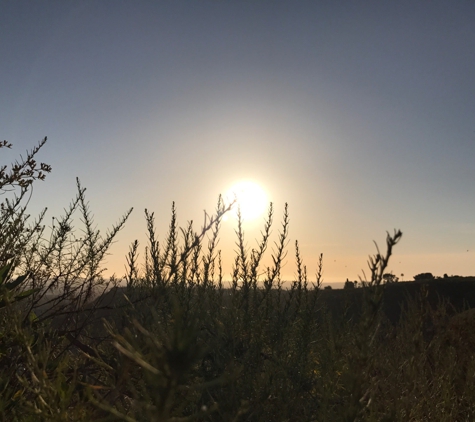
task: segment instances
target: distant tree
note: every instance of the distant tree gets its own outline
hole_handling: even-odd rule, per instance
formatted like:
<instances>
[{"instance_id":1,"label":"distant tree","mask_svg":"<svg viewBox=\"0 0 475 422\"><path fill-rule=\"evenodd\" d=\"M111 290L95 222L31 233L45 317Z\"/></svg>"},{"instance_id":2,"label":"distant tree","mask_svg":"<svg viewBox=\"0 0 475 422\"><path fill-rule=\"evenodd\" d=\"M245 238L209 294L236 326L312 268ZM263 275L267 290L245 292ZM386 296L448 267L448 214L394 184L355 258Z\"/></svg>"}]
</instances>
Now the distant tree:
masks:
<instances>
[{"instance_id":1,"label":"distant tree","mask_svg":"<svg viewBox=\"0 0 475 422\"><path fill-rule=\"evenodd\" d=\"M447 273L444 273L443 278L445 279L449 278Z\"/></svg>"},{"instance_id":2,"label":"distant tree","mask_svg":"<svg viewBox=\"0 0 475 422\"><path fill-rule=\"evenodd\" d=\"M328 285L323 288L326 290L332 290L332 286L330 285Z\"/></svg>"},{"instance_id":3,"label":"distant tree","mask_svg":"<svg viewBox=\"0 0 475 422\"><path fill-rule=\"evenodd\" d=\"M383 279L385 283L395 283L399 281L399 278L395 275L391 273L386 273L383 275Z\"/></svg>"},{"instance_id":4,"label":"distant tree","mask_svg":"<svg viewBox=\"0 0 475 422\"><path fill-rule=\"evenodd\" d=\"M434 277L432 273L421 273L414 276L414 281L435 280L434 279Z\"/></svg>"},{"instance_id":5,"label":"distant tree","mask_svg":"<svg viewBox=\"0 0 475 422\"><path fill-rule=\"evenodd\" d=\"M349 279L347 279L344 286L344 289L354 289L355 287L355 282L349 281Z\"/></svg>"}]
</instances>

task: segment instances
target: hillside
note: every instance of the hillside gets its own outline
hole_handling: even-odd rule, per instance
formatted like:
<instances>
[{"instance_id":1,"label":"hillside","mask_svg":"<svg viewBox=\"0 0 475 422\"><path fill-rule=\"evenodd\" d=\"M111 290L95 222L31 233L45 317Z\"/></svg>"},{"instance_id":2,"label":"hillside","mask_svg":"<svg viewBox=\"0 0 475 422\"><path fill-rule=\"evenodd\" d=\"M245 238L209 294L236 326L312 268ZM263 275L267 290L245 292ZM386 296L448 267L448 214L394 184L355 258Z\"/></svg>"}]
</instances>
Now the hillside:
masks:
<instances>
[{"instance_id":1,"label":"hillside","mask_svg":"<svg viewBox=\"0 0 475 422\"><path fill-rule=\"evenodd\" d=\"M475 308L475 277L451 277L442 279L435 279L427 281L418 281L395 283L386 285L383 300L383 311L392 323L396 323L399 319L401 314L401 310L407 304L408 299L415 300L426 289L428 301L433 308L443 300L450 303L456 312L466 308ZM339 315L346 311L350 316L358 313L363 296L363 289L359 288L353 289L344 289L322 290L321 295L322 304L328 307L332 314Z\"/></svg>"}]
</instances>

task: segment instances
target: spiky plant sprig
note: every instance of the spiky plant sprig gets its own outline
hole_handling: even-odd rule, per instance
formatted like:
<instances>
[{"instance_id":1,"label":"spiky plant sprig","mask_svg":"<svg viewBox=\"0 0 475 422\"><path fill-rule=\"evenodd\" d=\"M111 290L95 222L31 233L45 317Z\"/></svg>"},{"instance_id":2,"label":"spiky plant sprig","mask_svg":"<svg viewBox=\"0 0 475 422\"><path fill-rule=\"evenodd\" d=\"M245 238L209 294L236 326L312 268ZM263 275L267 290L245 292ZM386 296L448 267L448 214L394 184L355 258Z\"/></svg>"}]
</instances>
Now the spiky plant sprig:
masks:
<instances>
[{"instance_id":1,"label":"spiky plant sprig","mask_svg":"<svg viewBox=\"0 0 475 422\"><path fill-rule=\"evenodd\" d=\"M31 192L34 180L44 180L47 173L51 172L51 168L48 164L36 162L35 157L46 142L46 136L39 144L30 151L27 152L26 158L20 157L20 162L18 160L11 164L10 168L6 165L0 166L0 195L13 192L13 198L6 197L0 204L0 266L6 265L7 262L12 262L15 267L17 263L17 257L22 254L25 248L29 243L37 231L40 223L44 215L44 211L40 214L39 221L35 222L31 227L26 226L29 216L26 212L26 208L28 203L24 204L27 193ZM4 140L0 144L0 148L11 148L12 144Z\"/></svg>"},{"instance_id":2,"label":"spiky plant sprig","mask_svg":"<svg viewBox=\"0 0 475 422\"><path fill-rule=\"evenodd\" d=\"M273 266L267 269L267 278L264 283L266 287L270 286L271 289L277 281L280 287L280 276L284 261L287 255L287 251L286 248L288 243L289 225L290 221L289 220L288 204L285 202L284 210L283 219L281 224L282 228L278 235L278 241L274 242L275 247L272 250L271 258L273 262Z\"/></svg>"},{"instance_id":3,"label":"spiky plant sprig","mask_svg":"<svg viewBox=\"0 0 475 422\"><path fill-rule=\"evenodd\" d=\"M214 223L212 227L211 232L208 243L207 254L203 258L203 282L205 286L210 282L213 283L214 279L213 276L217 252L217 248L219 241L219 234L221 219L217 218ZM225 207L221 196L220 194L216 208L216 215L224 215Z\"/></svg>"},{"instance_id":4,"label":"spiky plant sprig","mask_svg":"<svg viewBox=\"0 0 475 422\"><path fill-rule=\"evenodd\" d=\"M26 192L32 185L35 180L45 180L46 174L51 172L51 166L42 162L38 167L35 157L37 154L47 141L47 137L44 137L32 150L28 151L26 157L24 158L20 155L20 161L16 161L11 165L9 170L7 165L0 166L0 190L2 194L6 192L14 190L16 187L20 187L22 192ZM13 145L5 140L0 143L0 148L11 148Z\"/></svg>"},{"instance_id":5,"label":"spiky plant sprig","mask_svg":"<svg viewBox=\"0 0 475 422\"><path fill-rule=\"evenodd\" d=\"M248 253L247 246L245 240L245 235L243 227L243 220L241 210L238 204L237 213L237 228L235 231L237 238L236 243L237 250L235 250L236 258L236 269L232 271L236 276L236 282L241 283L241 287L244 291L248 290L250 282L249 274Z\"/></svg>"},{"instance_id":6,"label":"spiky plant sprig","mask_svg":"<svg viewBox=\"0 0 475 422\"><path fill-rule=\"evenodd\" d=\"M368 262L371 276L368 281L363 271L364 280L360 278L363 289L363 305L361 320L355 329L356 331L354 348L354 354L349 365L349 382L350 402L346 409L346 416L352 421L369 411L377 389L375 380L370 380L374 364L377 360L375 356L375 342L381 326L381 311L383 295L384 281L383 276L387 267L395 245L400 241L403 233L399 230L395 230L392 236L388 232L386 239L386 252L383 256L375 242L377 253L369 257Z\"/></svg>"},{"instance_id":7,"label":"spiky plant sprig","mask_svg":"<svg viewBox=\"0 0 475 422\"><path fill-rule=\"evenodd\" d=\"M135 287L138 277L139 277L138 272L137 262L138 256L138 248L139 244L138 240L135 240L130 247L126 259L127 264L126 269L128 269L128 272L125 277L127 289L130 290Z\"/></svg>"},{"instance_id":8,"label":"spiky plant sprig","mask_svg":"<svg viewBox=\"0 0 475 422\"><path fill-rule=\"evenodd\" d=\"M272 201L269 205L269 207L266 219L264 221L264 229L260 233L262 238L257 243L257 249L252 249L250 271L252 280L256 283L260 278L260 264L263 257L268 247L269 238L270 238L274 212Z\"/></svg>"}]
</instances>

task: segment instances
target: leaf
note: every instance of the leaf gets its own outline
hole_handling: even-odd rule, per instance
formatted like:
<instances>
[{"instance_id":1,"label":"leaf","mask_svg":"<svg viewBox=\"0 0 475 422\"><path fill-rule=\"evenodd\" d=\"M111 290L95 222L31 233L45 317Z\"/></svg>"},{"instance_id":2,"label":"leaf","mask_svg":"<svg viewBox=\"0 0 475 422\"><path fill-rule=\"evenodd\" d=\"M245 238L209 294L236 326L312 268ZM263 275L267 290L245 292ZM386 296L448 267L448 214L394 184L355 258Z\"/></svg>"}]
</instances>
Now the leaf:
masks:
<instances>
[{"instance_id":1,"label":"leaf","mask_svg":"<svg viewBox=\"0 0 475 422\"><path fill-rule=\"evenodd\" d=\"M4 266L0 269L0 287L8 278L8 276L11 269L12 264L11 263Z\"/></svg>"},{"instance_id":2,"label":"leaf","mask_svg":"<svg viewBox=\"0 0 475 422\"><path fill-rule=\"evenodd\" d=\"M39 319L38 318L35 312L31 311L29 315L28 316L29 321L30 323L34 323L34 322Z\"/></svg>"},{"instance_id":3,"label":"leaf","mask_svg":"<svg viewBox=\"0 0 475 422\"><path fill-rule=\"evenodd\" d=\"M26 298L30 296L41 289L39 288L34 288L20 293L14 297L14 301L18 301Z\"/></svg>"},{"instance_id":4,"label":"leaf","mask_svg":"<svg viewBox=\"0 0 475 422\"><path fill-rule=\"evenodd\" d=\"M17 279L11 282L6 283L5 285L8 290L12 290L21 284L28 276L28 274L20 276Z\"/></svg>"}]
</instances>

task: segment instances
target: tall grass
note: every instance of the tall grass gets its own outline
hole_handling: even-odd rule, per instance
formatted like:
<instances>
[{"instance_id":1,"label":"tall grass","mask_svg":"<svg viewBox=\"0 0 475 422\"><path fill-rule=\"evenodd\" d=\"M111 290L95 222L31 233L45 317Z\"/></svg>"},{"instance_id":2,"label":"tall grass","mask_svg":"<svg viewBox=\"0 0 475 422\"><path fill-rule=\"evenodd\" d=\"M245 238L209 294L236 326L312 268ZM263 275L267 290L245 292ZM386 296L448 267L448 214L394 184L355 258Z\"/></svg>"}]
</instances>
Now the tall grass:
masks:
<instances>
[{"instance_id":1,"label":"tall grass","mask_svg":"<svg viewBox=\"0 0 475 422\"><path fill-rule=\"evenodd\" d=\"M432 309L423 295L417 300L408 300L402 319L394 326L383 313L384 273L402 232L387 235L385 253L378 251L369 258L369 279L362 279L363 299L360 311L334 315L322 290L323 258L321 254L315 277L310 279L297 242L293 246L296 275L289 288L284 288L280 270L289 251L289 212L286 204L277 232L273 236L274 210L271 203L257 247L248 249L241 217L237 220L235 257L229 286L225 285L218 240L222 217L231 208L219 198L213 215L206 215L203 227L178 227L176 206L172 206L169 229L163 241L158 240L153 212L145 211L145 228L149 236L140 262L141 246L134 240L125 259L126 267L124 281L103 279L101 263L111 243L130 214L129 210L103 238L95 226L79 180L77 195L63 216L55 220L47 236L42 214L29 225L24 199L34 180L45 178L44 173L21 173L21 165L13 176L2 166L0 188L11 196L19 188L20 194L3 202L0 247L3 271L0 282L2 298L0 314L0 413L2 420L244 421L374 421L473 420L475 395L474 350L464 341L464 323L448 315L446 302ZM76 237L73 216L78 211L83 224L82 237ZM27 157L33 170L32 161L44 142Z\"/></svg>"}]
</instances>

